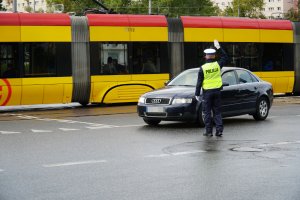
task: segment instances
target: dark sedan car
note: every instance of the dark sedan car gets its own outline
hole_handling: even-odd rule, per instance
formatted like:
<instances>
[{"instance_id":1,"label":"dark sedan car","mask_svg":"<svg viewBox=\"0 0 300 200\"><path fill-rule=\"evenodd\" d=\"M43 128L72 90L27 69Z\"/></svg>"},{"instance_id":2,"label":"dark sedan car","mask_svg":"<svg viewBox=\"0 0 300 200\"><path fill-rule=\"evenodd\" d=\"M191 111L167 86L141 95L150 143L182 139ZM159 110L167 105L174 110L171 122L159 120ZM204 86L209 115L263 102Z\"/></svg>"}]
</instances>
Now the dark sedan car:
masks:
<instances>
[{"instance_id":1,"label":"dark sedan car","mask_svg":"<svg viewBox=\"0 0 300 200\"><path fill-rule=\"evenodd\" d=\"M140 97L137 108L138 114L148 125L158 125L162 120L167 121L179 121L194 122L202 126L204 126L201 100L199 103L195 98L195 89L199 68L192 68L181 73L168 83L164 88L152 91L145 94ZM254 74L247 70L242 68L230 67L222 67L222 74L223 88L221 92L222 96L222 117L228 117L248 114L253 116L255 120L265 120L267 117L273 101L273 90L271 84L262 80Z\"/></svg>"}]
</instances>

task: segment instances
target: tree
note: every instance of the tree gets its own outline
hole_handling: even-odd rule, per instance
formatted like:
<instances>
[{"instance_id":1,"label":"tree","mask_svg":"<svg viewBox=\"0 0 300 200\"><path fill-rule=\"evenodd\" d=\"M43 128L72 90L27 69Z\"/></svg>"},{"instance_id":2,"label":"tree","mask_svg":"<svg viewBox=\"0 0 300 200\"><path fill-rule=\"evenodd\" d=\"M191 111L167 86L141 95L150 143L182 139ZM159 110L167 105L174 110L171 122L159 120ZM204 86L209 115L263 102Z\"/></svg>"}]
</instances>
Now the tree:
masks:
<instances>
[{"instance_id":1,"label":"tree","mask_svg":"<svg viewBox=\"0 0 300 200\"><path fill-rule=\"evenodd\" d=\"M216 15L218 12L218 8L213 6L212 2L209 0L191 0L187 1L183 0L152 0L152 14L163 14L174 17L174 16L187 15L206 15L204 16ZM108 8L118 13L143 14L148 14L149 4L149 0L142 0L138 1L128 0L102 0L101 2ZM99 9L99 6L91 0L47 0L48 7L52 8L53 4L64 4L65 9L64 12L75 12L78 14L83 14L85 9L90 8L95 8Z\"/></svg>"},{"instance_id":2,"label":"tree","mask_svg":"<svg viewBox=\"0 0 300 200\"><path fill-rule=\"evenodd\" d=\"M30 13L30 11L31 13L33 9L31 8L29 0L25 0L25 1L27 4L24 8L25 11Z\"/></svg>"},{"instance_id":3,"label":"tree","mask_svg":"<svg viewBox=\"0 0 300 200\"><path fill-rule=\"evenodd\" d=\"M178 8L171 11L169 15L173 16L188 15L193 15L208 16L217 15L217 11L218 11L217 7L214 7L212 2L209 0L191 0L187 1L179 0L173 0L170 5L172 9L173 8Z\"/></svg>"},{"instance_id":4,"label":"tree","mask_svg":"<svg viewBox=\"0 0 300 200\"><path fill-rule=\"evenodd\" d=\"M0 11L5 11L6 10L3 6L2 4L3 0L0 0Z\"/></svg>"},{"instance_id":5,"label":"tree","mask_svg":"<svg viewBox=\"0 0 300 200\"><path fill-rule=\"evenodd\" d=\"M78 14L82 14L85 9L92 6L95 7L96 4L91 0L46 0L47 4L47 12L54 12L54 5L63 4L64 6L64 11L62 11L66 13L69 12L75 12Z\"/></svg>"},{"instance_id":6,"label":"tree","mask_svg":"<svg viewBox=\"0 0 300 200\"><path fill-rule=\"evenodd\" d=\"M191 0L187 1L183 0L152 0L152 4L151 14L162 14L167 15L173 17L184 15L206 15L204 16L216 15L219 8L214 6L210 0ZM126 0L118 0L113 2L108 0L104 1L108 3L109 7L114 8L117 12L124 13L144 14L148 14L149 10L149 0L132 1ZM117 5L120 8L116 8Z\"/></svg>"},{"instance_id":7,"label":"tree","mask_svg":"<svg viewBox=\"0 0 300 200\"><path fill-rule=\"evenodd\" d=\"M8 8L13 2L13 0L4 0L6 3L6 7ZM11 8L10 10L12 10ZM6 9L5 8L5 10L6 10Z\"/></svg>"},{"instance_id":8,"label":"tree","mask_svg":"<svg viewBox=\"0 0 300 200\"><path fill-rule=\"evenodd\" d=\"M262 13L262 12L264 5L264 0L233 0L232 4L233 5L228 7L224 10L223 15L228 16L244 17L255 18L265 18L265 17Z\"/></svg>"},{"instance_id":9,"label":"tree","mask_svg":"<svg viewBox=\"0 0 300 200\"><path fill-rule=\"evenodd\" d=\"M24 9L26 12L31 13L33 10L34 9L30 6L25 6Z\"/></svg>"},{"instance_id":10,"label":"tree","mask_svg":"<svg viewBox=\"0 0 300 200\"><path fill-rule=\"evenodd\" d=\"M284 15L284 18L292 21L300 21L299 8L300 10L300 1L298 1L298 6L297 4L298 9L296 11L293 6L291 9Z\"/></svg>"}]
</instances>

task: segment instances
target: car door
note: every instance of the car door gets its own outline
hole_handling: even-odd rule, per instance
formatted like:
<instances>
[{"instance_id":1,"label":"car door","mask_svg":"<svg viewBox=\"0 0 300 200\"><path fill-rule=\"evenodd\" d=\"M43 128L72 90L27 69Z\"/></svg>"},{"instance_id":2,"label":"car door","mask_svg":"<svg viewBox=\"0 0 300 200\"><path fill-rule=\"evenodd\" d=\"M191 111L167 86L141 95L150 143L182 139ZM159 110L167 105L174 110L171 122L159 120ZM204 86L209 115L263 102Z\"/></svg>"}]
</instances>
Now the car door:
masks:
<instances>
[{"instance_id":1,"label":"car door","mask_svg":"<svg viewBox=\"0 0 300 200\"><path fill-rule=\"evenodd\" d=\"M241 108L241 100L239 94L239 86L237 81L236 74L234 70L230 70L232 71L227 71L222 74L222 76L223 88L221 92L222 102L222 115L224 116L228 116L235 115Z\"/></svg>"},{"instance_id":2,"label":"car door","mask_svg":"<svg viewBox=\"0 0 300 200\"><path fill-rule=\"evenodd\" d=\"M249 72L241 69L242 70L236 70L238 81L239 89L239 93L238 95L241 100L242 107L242 111L246 113L248 113L253 110L256 106L256 100L258 95L258 91L257 82Z\"/></svg>"}]
</instances>

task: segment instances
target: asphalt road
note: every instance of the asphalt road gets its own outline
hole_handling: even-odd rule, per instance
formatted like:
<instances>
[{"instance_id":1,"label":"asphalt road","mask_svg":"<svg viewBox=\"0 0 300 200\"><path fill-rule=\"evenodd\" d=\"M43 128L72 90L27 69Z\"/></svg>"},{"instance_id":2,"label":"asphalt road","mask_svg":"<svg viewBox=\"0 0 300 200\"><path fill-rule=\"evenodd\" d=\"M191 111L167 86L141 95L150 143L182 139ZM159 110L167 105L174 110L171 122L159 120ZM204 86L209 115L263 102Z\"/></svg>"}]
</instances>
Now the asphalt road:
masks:
<instances>
[{"instance_id":1,"label":"asphalt road","mask_svg":"<svg viewBox=\"0 0 300 200\"><path fill-rule=\"evenodd\" d=\"M136 115L134 106L120 106L79 108L75 106L71 108L44 110L45 109L0 112L0 200L107 200L151 200L156 199L169 200L193 200L197 199L220 200L300 200L300 105L283 103L273 105L268 120L261 122L254 121L251 116L244 116L225 119L224 137L207 139L202 134L204 129L189 124L166 122L157 127L149 127Z\"/></svg>"}]
</instances>

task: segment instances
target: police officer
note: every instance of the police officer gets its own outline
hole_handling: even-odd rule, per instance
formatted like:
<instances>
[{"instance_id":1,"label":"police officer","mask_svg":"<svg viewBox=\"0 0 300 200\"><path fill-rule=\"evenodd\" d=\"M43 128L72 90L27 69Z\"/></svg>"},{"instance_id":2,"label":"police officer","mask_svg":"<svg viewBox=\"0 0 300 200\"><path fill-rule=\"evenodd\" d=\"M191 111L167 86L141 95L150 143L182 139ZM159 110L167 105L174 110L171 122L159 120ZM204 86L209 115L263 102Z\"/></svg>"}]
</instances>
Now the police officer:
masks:
<instances>
[{"instance_id":1,"label":"police officer","mask_svg":"<svg viewBox=\"0 0 300 200\"><path fill-rule=\"evenodd\" d=\"M206 63L199 68L198 77L195 94L197 100L199 101L201 99L199 98L201 87L203 91L203 99L202 106L204 113L204 120L206 131L203 135L209 137L213 136L212 132L213 128L213 123L211 115L211 112L213 112L213 119L216 126L216 136L221 137L223 133L223 125L221 113L221 93L222 85L221 72L221 68L227 63L228 57L226 53L220 46L219 42L216 40L214 40L214 45L217 50L220 50L221 57L217 62L215 59L216 50L211 48L204 50L205 55Z\"/></svg>"}]
</instances>

